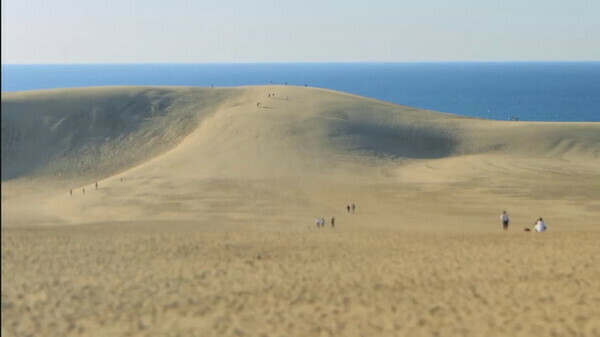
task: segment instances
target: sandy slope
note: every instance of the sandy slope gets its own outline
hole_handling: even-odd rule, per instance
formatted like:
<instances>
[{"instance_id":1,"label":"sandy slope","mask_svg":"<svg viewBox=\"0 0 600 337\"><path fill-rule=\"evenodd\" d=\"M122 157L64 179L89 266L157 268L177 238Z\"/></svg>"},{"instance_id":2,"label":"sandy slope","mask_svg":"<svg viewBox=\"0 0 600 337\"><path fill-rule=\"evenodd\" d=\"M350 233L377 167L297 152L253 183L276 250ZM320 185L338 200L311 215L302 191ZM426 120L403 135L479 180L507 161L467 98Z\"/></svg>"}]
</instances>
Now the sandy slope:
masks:
<instances>
[{"instance_id":1,"label":"sandy slope","mask_svg":"<svg viewBox=\"0 0 600 337\"><path fill-rule=\"evenodd\" d=\"M600 204L600 123L541 123L480 120L410 108L327 90L281 86L226 88L91 88L2 94L2 330L10 335L191 335L311 335L512 336L573 335L599 335L600 273L597 264ZM521 232L541 215L548 221L551 231L543 234ZM337 217L336 229L314 229L314 217ZM510 232L501 232L498 216L506 208L512 219ZM356 202L356 214L346 214L345 205Z\"/></svg>"}]
</instances>

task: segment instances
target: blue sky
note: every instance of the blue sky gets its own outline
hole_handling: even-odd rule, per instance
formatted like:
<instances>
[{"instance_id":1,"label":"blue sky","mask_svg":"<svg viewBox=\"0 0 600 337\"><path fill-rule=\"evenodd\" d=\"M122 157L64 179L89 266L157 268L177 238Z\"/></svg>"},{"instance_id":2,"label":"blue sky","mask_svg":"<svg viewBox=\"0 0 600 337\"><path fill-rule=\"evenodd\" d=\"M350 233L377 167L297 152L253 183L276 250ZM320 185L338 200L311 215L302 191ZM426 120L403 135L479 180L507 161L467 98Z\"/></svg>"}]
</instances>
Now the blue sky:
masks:
<instances>
[{"instance_id":1,"label":"blue sky","mask_svg":"<svg viewBox=\"0 0 600 337\"><path fill-rule=\"evenodd\" d=\"M2 64L28 63L123 63L280 62L440 62L454 61L600 61L600 1L515 0L493 1L456 0L392 1L321 0L289 1L262 0L252 1L233 0L209 1L175 0L105 0L101 1L73 0L2 0Z\"/></svg>"}]
</instances>

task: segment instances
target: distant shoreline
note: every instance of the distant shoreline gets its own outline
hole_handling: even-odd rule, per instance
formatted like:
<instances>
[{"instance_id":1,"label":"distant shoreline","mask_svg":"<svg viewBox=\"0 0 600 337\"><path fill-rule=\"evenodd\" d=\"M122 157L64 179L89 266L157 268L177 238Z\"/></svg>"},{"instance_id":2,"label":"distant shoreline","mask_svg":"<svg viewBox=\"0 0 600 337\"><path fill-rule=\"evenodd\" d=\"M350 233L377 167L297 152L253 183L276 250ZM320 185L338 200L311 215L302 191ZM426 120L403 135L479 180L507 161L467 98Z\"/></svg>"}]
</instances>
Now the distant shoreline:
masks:
<instances>
[{"instance_id":1,"label":"distant shoreline","mask_svg":"<svg viewBox=\"0 0 600 337\"><path fill-rule=\"evenodd\" d=\"M578 61L544 62L513 61L509 62L378 62L260 63L195 63L85 64L2 64L2 92L13 92L44 89L107 86L167 86L224 87L281 84L316 87L345 92L403 105L472 117L499 120L510 120L515 118L524 121L600 122L600 98L597 94L600 90L600 61Z\"/></svg>"},{"instance_id":2,"label":"distant shoreline","mask_svg":"<svg viewBox=\"0 0 600 337\"><path fill-rule=\"evenodd\" d=\"M594 63L600 64L600 60L566 61L558 61L525 60L521 61L405 61L401 62L389 61L360 61L356 62L350 61L346 62L328 61L321 61L309 62L305 61L293 62L139 62L135 63L129 62L111 62L89 63L3 63L1 67L8 66L69 66L122 65L128 66L129 65L297 65L313 65L317 64L332 65L338 64L342 65L351 64L571 64Z\"/></svg>"}]
</instances>

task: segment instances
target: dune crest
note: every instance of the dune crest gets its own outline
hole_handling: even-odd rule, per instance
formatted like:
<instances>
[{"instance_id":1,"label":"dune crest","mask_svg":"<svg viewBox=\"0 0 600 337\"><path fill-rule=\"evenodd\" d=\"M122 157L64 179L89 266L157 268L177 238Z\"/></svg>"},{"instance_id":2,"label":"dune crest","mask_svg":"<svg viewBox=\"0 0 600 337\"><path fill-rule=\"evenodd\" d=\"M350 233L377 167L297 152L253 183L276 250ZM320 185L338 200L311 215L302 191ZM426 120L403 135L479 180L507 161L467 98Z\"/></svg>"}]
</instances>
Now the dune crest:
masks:
<instances>
[{"instance_id":1,"label":"dune crest","mask_svg":"<svg viewBox=\"0 0 600 337\"><path fill-rule=\"evenodd\" d=\"M535 123L480 120L410 108L328 90L307 88L274 86L225 89L187 88L113 87L52 90L2 94L2 180L31 177L92 182L119 173L164 154L180 144L191 152L178 151L179 156L170 156L182 170L195 167L194 161L204 161L204 176L232 173L239 177L260 172L266 175L286 175L290 173L321 174L344 163L368 163L375 159L436 159L468 154L499 153L600 159L600 135L598 123ZM274 98L266 97L271 91L280 93Z\"/></svg>"}]
</instances>

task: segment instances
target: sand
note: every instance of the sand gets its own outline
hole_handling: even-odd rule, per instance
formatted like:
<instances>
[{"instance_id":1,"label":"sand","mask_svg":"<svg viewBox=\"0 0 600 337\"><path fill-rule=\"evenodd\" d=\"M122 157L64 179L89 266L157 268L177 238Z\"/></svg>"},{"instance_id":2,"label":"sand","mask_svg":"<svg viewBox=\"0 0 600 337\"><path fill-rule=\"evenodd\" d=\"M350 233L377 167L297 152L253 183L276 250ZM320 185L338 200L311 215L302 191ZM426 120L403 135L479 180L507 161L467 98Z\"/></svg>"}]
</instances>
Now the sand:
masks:
<instances>
[{"instance_id":1,"label":"sand","mask_svg":"<svg viewBox=\"0 0 600 337\"><path fill-rule=\"evenodd\" d=\"M116 87L2 93L2 334L8 336L514 336L600 336L600 249L600 123L545 123L489 121L421 110L327 90L288 86L232 88ZM545 234L522 231L542 215L550 229ZM503 232L499 217L503 209L512 217L509 230ZM326 227L318 230L314 223L316 217L326 218ZM347 214L346 205L356 203L356 212ZM335 229L328 221L336 216Z\"/></svg>"}]
</instances>

